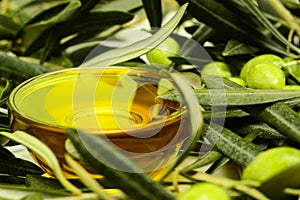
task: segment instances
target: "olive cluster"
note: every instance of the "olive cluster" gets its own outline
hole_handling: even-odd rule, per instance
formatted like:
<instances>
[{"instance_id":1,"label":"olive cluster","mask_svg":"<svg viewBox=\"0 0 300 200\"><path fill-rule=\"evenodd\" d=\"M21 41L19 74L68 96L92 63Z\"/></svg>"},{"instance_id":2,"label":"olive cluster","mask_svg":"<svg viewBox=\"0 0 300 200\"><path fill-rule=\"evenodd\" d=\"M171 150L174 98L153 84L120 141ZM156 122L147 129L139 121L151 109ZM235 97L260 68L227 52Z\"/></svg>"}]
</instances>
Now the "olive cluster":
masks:
<instances>
[{"instance_id":1,"label":"olive cluster","mask_svg":"<svg viewBox=\"0 0 300 200\"><path fill-rule=\"evenodd\" d=\"M300 89L300 86L296 85L286 85L286 77L283 68L283 66L291 60L288 58L282 58L278 56L270 54L263 54L265 55L260 55L253 58L244 64L240 72L239 76L233 77L230 71L229 67L225 62L217 61L210 63L204 66L201 73L204 75L212 75L225 77L232 81L237 83L243 86L246 86L250 88L263 89Z\"/></svg>"}]
</instances>

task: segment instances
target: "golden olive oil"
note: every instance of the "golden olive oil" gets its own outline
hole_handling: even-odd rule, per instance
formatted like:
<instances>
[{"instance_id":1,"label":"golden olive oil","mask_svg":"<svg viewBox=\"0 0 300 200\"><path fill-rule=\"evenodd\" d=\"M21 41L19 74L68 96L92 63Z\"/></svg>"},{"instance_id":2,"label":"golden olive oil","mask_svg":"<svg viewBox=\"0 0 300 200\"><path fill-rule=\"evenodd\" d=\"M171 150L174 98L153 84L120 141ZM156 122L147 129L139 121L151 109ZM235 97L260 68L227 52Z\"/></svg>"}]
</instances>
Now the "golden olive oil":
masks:
<instances>
[{"instance_id":1,"label":"golden olive oil","mask_svg":"<svg viewBox=\"0 0 300 200\"><path fill-rule=\"evenodd\" d=\"M71 172L65 164L63 156L65 152L64 148L66 137L63 130L68 127L80 129L92 134L97 134L104 138L117 148L125 153L139 166L155 179L161 176L165 168L172 163L185 139L189 136L180 108L169 107L156 100L158 83L160 76L147 72L120 67L101 69L80 69L66 70L40 76L30 80L18 87L12 94L9 101L9 105L12 116L12 130L24 130L37 137L48 145L55 152L67 174ZM48 170L47 164L36 155L35 156L39 163Z\"/></svg>"}]
</instances>

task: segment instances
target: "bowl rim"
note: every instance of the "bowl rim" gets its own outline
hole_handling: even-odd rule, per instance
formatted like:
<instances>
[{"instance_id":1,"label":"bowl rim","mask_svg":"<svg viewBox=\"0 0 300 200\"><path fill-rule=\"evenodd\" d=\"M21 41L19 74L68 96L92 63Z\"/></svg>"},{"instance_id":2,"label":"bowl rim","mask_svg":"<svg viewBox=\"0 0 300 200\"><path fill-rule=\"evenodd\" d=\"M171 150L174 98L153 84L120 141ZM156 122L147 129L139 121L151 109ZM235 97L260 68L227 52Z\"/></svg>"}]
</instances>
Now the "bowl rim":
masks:
<instances>
[{"instance_id":1,"label":"bowl rim","mask_svg":"<svg viewBox=\"0 0 300 200\"><path fill-rule=\"evenodd\" d=\"M7 104L10 118L10 127L13 119L14 121L15 118L27 124L31 124L32 127L37 127L41 129L47 130L52 129L60 133L65 133L65 129L72 127L70 127L58 124L45 123L41 121L34 119L22 111L15 103L15 97L18 92L26 85L36 80L39 80L49 76L61 73L65 73L71 71L78 71L82 70L86 72L87 71L92 71L102 69L115 69L122 70L139 71L142 73L147 73L138 68L132 68L125 66L109 66L111 67L100 68L102 67L78 68L72 68L57 70L50 72L44 73L31 78L23 82L14 88L8 98ZM157 129L158 125L160 128L174 124L178 122L183 118L187 118L187 111L184 107L179 110L173 113L166 119L162 121L161 119L147 125L146 126L136 127L129 129L125 129L126 133L135 134L141 132L141 128L144 132L149 131ZM116 133L113 131L103 131L103 135L109 136L109 138L120 137L120 133ZM146 74L152 74L158 76L152 72L151 72ZM77 129L76 127L73 129Z\"/></svg>"}]
</instances>

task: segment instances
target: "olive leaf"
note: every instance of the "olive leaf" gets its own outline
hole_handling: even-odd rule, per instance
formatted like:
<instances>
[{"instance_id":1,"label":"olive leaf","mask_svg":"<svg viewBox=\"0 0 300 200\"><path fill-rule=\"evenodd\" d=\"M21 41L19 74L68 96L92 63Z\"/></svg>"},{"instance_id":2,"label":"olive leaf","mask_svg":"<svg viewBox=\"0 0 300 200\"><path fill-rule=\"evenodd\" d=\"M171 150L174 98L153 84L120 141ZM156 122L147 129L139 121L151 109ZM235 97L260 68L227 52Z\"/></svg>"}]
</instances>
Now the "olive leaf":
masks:
<instances>
[{"instance_id":1,"label":"olive leaf","mask_svg":"<svg viewBox=\"0 0 300 200\"><path fill-rule=\"evenodd\" d=\"M276 102L276 103L269 105L256 106L246 107L245 111L246 111L252 115L256 118L266 123L286 136L293 141L300 143L300 119L298 114L291 108L286 104L282 102Z\"/></svg>"},{"instance_id":2,"label":"olive leaf","mask_svg":"<svg viewBox=\"0 0 300 200\"><path fill-rule=\"evenodd\" d=\"M280 101L296 98L300 98L300 91L294 90L278 90L256 89L234 89L236 90L228 89L225 90L221 89L194 89L194 92L197 97L199 103L203 106L228 106L226 107L235 106L246 106L262 104ZM156 97L159 99L175 101L182 101L178 92L174 91L170 91L172 92L167 92Z\"/></svg>"},{"instance_id":3,"label":"olive leaf","mask_svg":"<svg viewBox=\"0 0 300 200\"><path fill-rule=\"evenodd\" d=\"M220 1L202 0L176 0L181 4L189 2L188 12L199 21L204 23L213 29L215 34L214 40L219 41L219 40L228 41L229 39L233 39L238 40L243 43L259 48L259 50L263 50L263 49L283 55L296 57L296 55L290 53L285 50L285 45L280 44L275 40L269 37L264 31L267 27L258 28L253 25L257 23L257 19L255 15L251 15L245 5L240 1L231 0L219 2ZM294 46L293 44L281 38L284 42L290 46ZM274 32L276 28L272 27ZM227 33L226 35L222 33Z\"/></svg>"},{"instance_id":4,"label":"olive leaf","mask_svg":"<svg viewBox=\"0 0 300 200\"><path fill-rule=\"evenodd\" d=\"M21 27L10 18L4 15L0 15L0 39L5 38L10 38L10 39L14 38L16 34L17 34Z\"/></svg>"},{"instance_id":5,"label":"olive leaf","mask_svg":"<svg viewBox=\"0 0 300 200\"><path fill-rule=\"evenodd\" d=\"M54 194L63 195L70 195L70 193L64 189L64 188L60 183L58 180L51 178L47 178L42 176L31 174L27 174L25 178L25 183L27 190L40 191Z\"/></svg>"},{"instance_id":6,"label":"olive leaf","mask_svg":"<svg viewBox=\"0 0 300 200\"><path fill-rule=\"evenodd\" d=\"M70 0L69 4L60 12L56 15L47 20L43 20L33 24L28 25L26 28L27 36L29 32L33 33L31 32L44 33L45 31L49 32L48 38L46 38L46 43L43 51L42 52L40 60L42 64L47 58L48 58L50 53L52 53L52 51L51 51L60 39L61 36L59 32L56 30L60 24L66 21L70 18L73 17L74 13L78 10L82 3L78 0ZM27 47L27 55L30 50L31 50L32 46ZM38 38L42 37L38 34Z\"/></svg>"},{"instance_id":7,"label":"olive leaf","mask_svg":"<svg viewBox=\"0 0 300 200\"><path fill-rule=\"evenodd\" d=\"M59 163L55 155L49 147L36 138L22 131L15 131L14 133L4 132L0 132L0 135L4 136L14 141L24 145L25 146L35 152L47 162L49 166L53 171L56 177L65 188L74 194L81 194L81 191L67 180L63 174Z\"/></svg>"},{"instance_id":8,"label":"olive leaf","mask_svg":"<svg viewBox=\"0 0 300 200\"><path fill-rule=\"evenodd\" d=\"M252 105L241 107L242 109L250 114L260 121L264 122L284 135L291 140L300 143L300 129L299 131L300 123L300 119L298 115L290 106L290 101L293 102L294 99L296 99L296 105L300 104L299 103L299 98L292 98L291 100L286 100L286 102L279 101L279 102L270 103L258 105ZM211 85L217 87L221 88L234 89L232 90L243 88L243 87L237 84L225 79L218 79L207 76L204 80Z\"/></svg>"},{"instance_id":9,"label":"olive leaf","mask_svg":"<svg viewBox=\"0 0 300 200\"><path fill-rule=\"evenodd\" d=\"M51 70L43 66L31 63L26 62L16 57L9 55L6 53L0 53L0 66L1 76L6 78L11 79L17 82L21 82L38 75Z\"/></svg>"},{"instance_id":10,"label":"olive leaf","mask_svg":"<svg viewBox=\"0 0 300 200\"><path fill-rule=\"evenodd\" d=\"M70 18L78 9L81 5L81 2L78 0L70 0L69 3L61 12L47 20L43 20L36 23L32 24L28 26L27 27L27 28L31 28L41 26L51 26L55 24L64 22Z\"/></svg>"},{"instance_id":11,"label":"olive leaf","mask_svg":"<svg viewBox=\"0 0 300 200\"><path fill-rule=\"evenodd\" d=\"M50 1L52 2L32 1L32 2L20 7L21 11L19 12L21 12L25 10L26 13L26 8L30 10L34 10L36 12L31 12L31 16L25 24L28 26L32 24L36 24L42 21L46 22L48 20L57 15L67 6L70 1L68 0L62 0L60 1ZM43 9L36 9L36 7L43 7Z\"/></svg>"},{"instance_id":12,"label":"olive leaf","mask_svg":"<svg viewBox=\"0 0 300 200\"><path fill-rule=\"evenodd\" d=\"M240 55L249 54L253 54L259 51L258 50L258 49L254 47L247 45L236 40L229 40L226 45L222 53L223 56L231 56Z\"/></svg>"},{"instance_id":13,"label":"olive leaf","mask_svg":"<svg viewBox=\"0 0 300 200\"><path fill-rule=\"evenodd\" d=\"M273 36L275 37L284 44L288 46L293 50L298 53L300 53L300 49L296 46L294 45L285 38L274 26L265 16L259 9L255 3L251 0L244 0L246 1L242 1L242 2L245 6L252 14L256 16L259 22L272 33Z\"/></svg>"},{"instance_id":14,"label":"olive leaf","mask_svg":"<svg viewBox=\"0 0 300 200\"><path fill-rule=\"evenodd\" d=\"M162 179L163 179L173 170L188 156L189 152L196 144L198 140L203 133L202 129L204 125L203 113L201 111L200 106L194 93L192 89L185 80L180 74L176 73L165 72L165 74L170 78L168 79L172 80L184 102L184 107L185 105L188 113L189 124L190 137L186 143L186 149L182 153L177 159L173 166L170 169L163 177Z\"/></svg>"},{"instance_id":15,"label":"olive leaf","mask_svg":"<svg viewBox=\"0 0 300 200\"><path fill-rule=\"evenodd\" d=\"M77 36L75 36L70 40L65 41L67 42L62 42L62 47L60 47L64 49L66 48L73 45L79 44L91 38L96 34L100 32L104 31L113 26L118 24L122 24L129 21L134 17L131 13L116 11L96 11L98 12L93 11L92 13L86 14L84 18L80 18L75 21L77 22L71 25L73 26L67 25L70 29L67 31L70 35L77 33Z\"/></svg>"},{"instance_id":16,"label":"olive leaf","mask_svg":"<svg viewBox=\"0 0 300 200\"><path fill-rule=\"evenodd\" d=\"M22 198L21 200L43 200L43 196L41 194L37 193L33 193L33 194L28 195Z\"/></svg>"},{"instance_id":17,"label":"olive leaf","mask_svg":"<svg viewBox=\"0 0 300 200\"><path fill-rule=\"evenodd\" d=\"M33 163L20 158L8 156L1 154L0 157L0 173L3 174L21 176L26 176L26 174L36 174L41 175L45 172L42 169Z\"/></svg>"},{"instance_id":18,"label":"olive leaf","mask_svg":"<svg viewBox=\"0 0 300 200\"><path fill-rule=\"evenodd\" d=\"M136 42L128 46L122 48L118 48L107 51L83 63L81 67L103 66L107 66L115 64L133 59L146 53L157 46L167 38L177 26L185 12L187 5L186 3L185 5L181 6L171 20L170 20L160 29L150 37Z\"/></svg>"},{"instance_id":19,"label":"olive leaf","mask_svg":"<svg viewBox=\"0 0 300 200\"><path fill-rule=\"evenodd\" d=\"M248 165L262 150L259 147L252 143L239 136L233 132L215 123L211 122L209 124L205 123L204 126L203 130L205 134L205 138L207 138L210 143L214 145L216 149L239 165L244 167Z\"/></svg>"},{"instance_id":20,"label":"olive leaf","mask_svg":"<svg viewBox=\"0 0 300 200\"><path fill-rule=\"evenodd\" d=\"M146 0L142 0L144 9L145 9L147 16L148 19L150 23L151 27L159 27L161 26L162 16L162 4L161 0L154 0L150 1Z\"/></svg>"},{"instance_id":21,"label":"olive leaf","mask_svg":"<svg viewBox=\"0 0 300 200\"><path fill-rule=\"evenodd\" d=\"M172 200L175 198L173 196L163 189L159 183L155 182L130 160L123 154L104 139L96 135L88 134L84 132L77 130L71 129L67 129L66 133L68 137L71 141L80 154L85 163L97 172L107 178L107 181L112 184L116 187L120 189L133 199L154 199L152 200L168 199ZM122 166L122 170L114 169L116 168L112 166Z\"/></svg>"},{"instance_id":22,"label":"olive leaf","mask_svg":"<svg viewBox=\"0 0 300 200\"><path fill-rule=\"evenodd\" d=\"M25 183L25 181L23 177L16 176L6 175L0 175L0 186L1 188L1 184L5 184L20 185L24 185Z\"/></svg>"},{"instance_id":23,"label":"olive leaf","mask_svg":"<svg viewBox=\"0 0 300 200\"><path fill-rule=\"evenodd\" d=\"M296 63L295 65L287 66L286 68L290 76L292 76L300 85L300 68Z\"/></svg>"},{"instance_id":24,"label":"olive leaf","mask_svg":"<svg viewBox=\"0 0 300 200\"><path fill-rule=\"evenodd\" d=\"M90 175L78 162L73 159L70 155L66 154L65 157L66 160L68 164L74 171L78 176L83 183L91 190L98 195L101 199L106 200L113 200L115 199L109 196L105 193L103 191L104 188L94 179L91 177L90 176Z\"/></svg>"},{"instance_id":25,"label":"olive leaf","mask_svg":"<svg viewBox=\"0 0 300 200\"><path fill-rule=\"evenodd\" d=\"M6 102L9 95L13 88L12 82L7 79L3 78L4 79L0 79L0 106L5 105Z\"/></svg>"}]
</instances>

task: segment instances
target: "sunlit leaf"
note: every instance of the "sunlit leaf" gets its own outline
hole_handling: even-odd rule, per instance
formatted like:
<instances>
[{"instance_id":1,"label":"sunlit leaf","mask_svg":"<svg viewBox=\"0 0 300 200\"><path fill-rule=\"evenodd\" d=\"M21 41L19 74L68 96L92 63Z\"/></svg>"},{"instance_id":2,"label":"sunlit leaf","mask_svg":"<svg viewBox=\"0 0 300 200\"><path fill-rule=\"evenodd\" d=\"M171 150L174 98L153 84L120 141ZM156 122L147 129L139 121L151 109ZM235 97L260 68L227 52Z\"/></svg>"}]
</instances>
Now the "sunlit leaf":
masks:
<instances>
[{"instance_id":1,"label":"sunlit leaf","mask_svg":"<svg viewBox=\"0 0 300 200\"><path fill-rule=\"evenodd\" d=\"M78 9L81 5L81 2L78 0L71 0L69 4L58 14L47 20L38 22L29 26L30 27L45 26L49 26L53 25L57 23L61 23L65 21L71 17Z\"/></svg>"},{"instance_id":2,"label":"sunlit leaf","mask_svg":"<svg viewBox=\"0 0 300 200\"><path fill-rule=\"evenodd\" d=\"M185 12L187 4L180 7L174 17L169 21L159 30L150 37L143 40L140 40L124 48L119 48L110 50L98 55L82 64L81 67L89 67L103 65L101 66L106 66L115 64L129 60L137 57L142 55L146 53L157 46L167 38L177 26Z\"/></svg>"}]
</instances>

